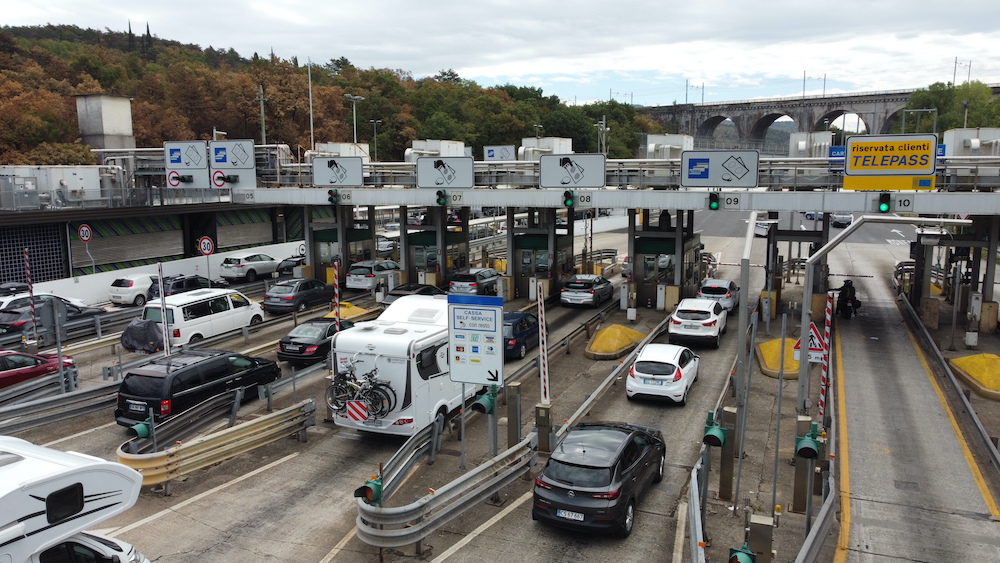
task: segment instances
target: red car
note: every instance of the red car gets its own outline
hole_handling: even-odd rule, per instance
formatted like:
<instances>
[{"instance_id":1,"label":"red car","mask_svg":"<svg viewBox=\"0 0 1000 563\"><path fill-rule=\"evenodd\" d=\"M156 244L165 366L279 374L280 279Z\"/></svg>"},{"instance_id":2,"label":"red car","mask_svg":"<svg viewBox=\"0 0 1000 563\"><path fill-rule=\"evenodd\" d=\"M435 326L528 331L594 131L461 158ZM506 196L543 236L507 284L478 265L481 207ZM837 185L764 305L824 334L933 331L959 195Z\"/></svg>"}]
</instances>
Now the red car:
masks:
<instances>
[{"instance_id":1,"label":"red car","mask_svg":"<svg viewBox=\"0 0 1000 563\"><path fill-rule=\"evenodd\" d=\"M0 388L5 388L37 377L54 373L58 371L58 357L54 354L28 354L23 352L4 350L0 350ZM75 367L75 362L70 356L62 356L64 369Z\"/></svg>"}]
</instances>

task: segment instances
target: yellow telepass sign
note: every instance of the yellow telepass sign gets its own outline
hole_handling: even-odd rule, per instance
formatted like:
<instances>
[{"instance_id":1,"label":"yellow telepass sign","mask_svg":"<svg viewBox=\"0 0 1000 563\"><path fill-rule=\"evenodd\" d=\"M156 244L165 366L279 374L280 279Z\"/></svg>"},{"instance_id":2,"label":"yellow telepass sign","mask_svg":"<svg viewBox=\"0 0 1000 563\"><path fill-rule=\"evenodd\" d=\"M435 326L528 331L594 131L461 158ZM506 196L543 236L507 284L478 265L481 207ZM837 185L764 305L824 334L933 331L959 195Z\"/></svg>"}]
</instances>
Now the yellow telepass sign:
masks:
<instances>
[{"instance_id":1,"label":"yellow telepass sign","mask_svg":"<svg viewBox=\"0 0 1000 563\"><path fill-rule=\"evenodd\" d=\"M935 175L937 138L935 134L902 134L881 136L859 135L849 137L846 144L845 167L845 174L849 176L926 176Z\"/></svg>"}]
</instances>

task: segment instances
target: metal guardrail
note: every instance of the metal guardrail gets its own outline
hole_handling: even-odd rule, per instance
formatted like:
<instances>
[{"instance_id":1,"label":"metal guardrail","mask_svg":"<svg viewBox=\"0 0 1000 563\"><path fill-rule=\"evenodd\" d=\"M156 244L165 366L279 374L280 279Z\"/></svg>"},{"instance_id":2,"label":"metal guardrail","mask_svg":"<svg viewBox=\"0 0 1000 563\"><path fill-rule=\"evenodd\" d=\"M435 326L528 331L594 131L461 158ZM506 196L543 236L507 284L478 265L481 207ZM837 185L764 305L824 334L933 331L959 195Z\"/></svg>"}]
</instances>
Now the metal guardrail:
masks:
<instances>
[{"instance_id":1,"label":"metal guardrail","mask_svg":"<svg viewBox=\"0 0 1000 563\"><path fill-rule=\"evenodd\" d=\"M508 485L530 470L538 457L533 446L535 436L531 436L457 479L406 506L386 508L369 505L358 498L357 536L367 544L379 547L400 547L418 542L468 509L489 497L496 491Z\"/></svg>"},{"instance_id":2,"label":"metal guardrail","mask_svg":"<svg viewBox=\"0 0 1000 563\"><path fill-rule=\"evenodd\" d=\"M0 407L31 401L63 393L77 388L78 374L76 366L64 370L61 374L57 372L37 378L0 390Z\"/></svg>"},{"instance_id":3,"label":"metal guardrail","mask_svg":"<svg viewBox=\"0 0 1000 563\"><path fill-rule=\"evenodd\" d=\"M132 454L119 448L117 461L140 472L143 476L143 486L163 484L178 477L217 463L296 433L301 441L305 441L305 428L315 425L315 400L309 399L266 416L188 441L178 443L161 451Z\"/></svg>"},{"instance_id":4,"label":"metal guardrail","mask_svg":"<svg viewBox=\"0 0 1000 563\"><path fill-rule=\"evenodd\" d=\"M96 334L97 339L102 339L105 327L116 325L131 319L138 314L134 311L114 311L79 320L65 323L62 328L66 331L66 338L74 338ZM0 337L0 347L8 347L12 345L20 345L23 333L19 332ZM51 332L40 328L37 333L41 342L54 342L54 337Z\"/></svg>"},{"instance_id":5,"label":"metal guardrail","mask_svg":"<svg viewBox=\"0 0 1000 563\"><path fill-rule=\"evenodd\" d=\"M358 537L370 545L378 547L399 547L419 542L435 530L500 490L530 470L537 460L537 435L532 435L468 473L407 506L387 508L372 506L358 499ZM440 446L440 426L444 421L439 418L436 422L416 434L402 446L383 468L383 499L388 500L398 484L398 478L405 476L416 463L426 457L433 463L433 454ZM590 322L582 324L556 343L551 350L567 346L569 342L582 333L590 334ZM575 416L579 417L610 384L621 370L620 366L598 389ZM528 362L513 374L504 378L507 382L513 382L537 369L536 363ZM604 313L599 311L594 318L599 319Z\"/></svg>"},{"instance_id":6,"label":"metal guardrail","mask_svg":"<svg viewBox=\"0 0 1000 563\"><path fill-rule=\"evenodd\" d=\"M974 427L977 435L995 469L1000 472L1000 452L992 440L988 432L979 419L975 410L963 391L958 379L951 370L949 364L922 323L918 314L913 308L908 299L897 296L897 302L905 304L902 307L906 317L912 327L920 327L913 330L918 333L924 348L932 350L935 359L943 371L947 374L947 378L971 423Z\"/></svg>"},{"instance_id":7,"label":"metal guardrail","mask_svg":"<svg viewBox=\"0 0 1000 563\"><path fill-rule=\"evenodd\" d=\"M166 445L178 443L203 433L209 428L218 425L221 417L228 417L227 427L232 427L235 423L237 413L245 393L245 388L242 387L216 395L165 421L157 423L150 431L147 437L136 436L119 446L119 451L131 454L145 454L159 451L161 444Z\"/></svg>"},{"instance_id":8,"label":"metal guardrail","mask_svg":"<svg viewBox=\"0 0 1000 563\"><path fill-rule=\"evenodd\" d=\"M0 408L0 435L37 427L108 408L114 405L120 382L113 381L92 388L16 404Z\"/></svg>"}]
</instances>

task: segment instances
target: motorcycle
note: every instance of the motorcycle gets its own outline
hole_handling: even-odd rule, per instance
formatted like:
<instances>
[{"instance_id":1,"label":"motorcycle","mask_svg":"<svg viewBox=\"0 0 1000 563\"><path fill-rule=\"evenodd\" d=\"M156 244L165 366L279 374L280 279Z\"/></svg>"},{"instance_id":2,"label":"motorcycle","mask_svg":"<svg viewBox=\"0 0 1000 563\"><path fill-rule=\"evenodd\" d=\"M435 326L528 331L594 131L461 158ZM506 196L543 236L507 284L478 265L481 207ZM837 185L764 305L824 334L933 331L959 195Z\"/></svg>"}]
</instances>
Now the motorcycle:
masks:
<instances>
[{"instance_id":1,"label":"motorcycle","mask_svg":"<svg viewBox=\"0 0 1000 563\"><path fill-rule=\"evenodd\" d=\"M853 298L838 298L837 311L843 318L848 319L857 314L857 310L861 307L861 302L855 297Z\"/></svg>"}]
</instances>

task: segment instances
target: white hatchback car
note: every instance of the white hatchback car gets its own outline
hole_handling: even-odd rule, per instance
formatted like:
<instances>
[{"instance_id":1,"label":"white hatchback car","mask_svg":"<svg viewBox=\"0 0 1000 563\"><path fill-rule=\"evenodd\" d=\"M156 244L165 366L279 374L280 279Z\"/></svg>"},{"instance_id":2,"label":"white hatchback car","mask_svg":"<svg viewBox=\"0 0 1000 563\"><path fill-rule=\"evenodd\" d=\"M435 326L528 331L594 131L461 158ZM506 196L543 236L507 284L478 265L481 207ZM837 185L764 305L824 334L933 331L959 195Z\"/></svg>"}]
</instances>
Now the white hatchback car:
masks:
<instances>
[{"instance_id":1,"label":"white hatchback car","mask_svg":"<svg viewBox=\"0 0 1000 563\"><path fill-rule=\"evenodd\" d=\"M247 282L253 282L262 276L269 276L276 271L281 261L263 253L252 252L230 256L224 259L221 266L221 277L230 282L236 279L243 279Z\"/></svg>"},{"instance_id":2,"label":"white hatchback car","mask_svg":"<svg viewBox=\"0 0 1000 563\"><path fill-rule=\"evenodd\" d=\"M687 396L693 383L697 379L700 357L692 352L689 348L672 344L651 343L644 346L639 352L626 379L626 397L630 400L639 395L662 397L669 399L682 406L686 404Z\"/></svg>"},{"instance_id":3,"label":"white hatchback car","mask_svg":"<svg viewBox=\"0 0 1000 563\"><path fill-rule=\"evenodd\" d=\"M727 327L728 313L718 300L689 298L681 300L669 318L668 331L670 342L683 340L692 341L704 341L711 342L714 348L718 348L720 344L720 335L726 332Z\"/></svg>"},{"instance_id":4,"label":"white hatchback car","mask_svg":"<svg viewBox=\"0 0 1000 563\"><path fill-rule=\"evenodd\" d=\"M134 305L141 308L145 303L149 292L152 285L158 283L158 276L154 274L127 274L115 280L111 285L109 292L109 298L111 302L116 305Z\"/></svg>"}]
</instances>

